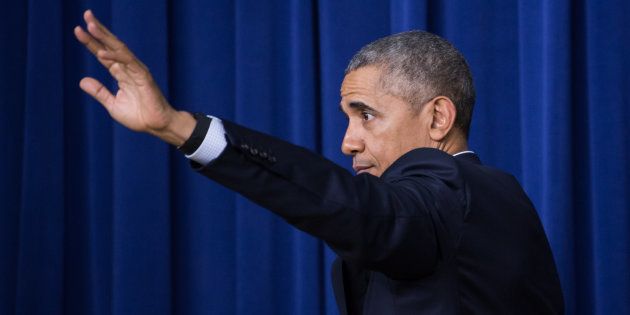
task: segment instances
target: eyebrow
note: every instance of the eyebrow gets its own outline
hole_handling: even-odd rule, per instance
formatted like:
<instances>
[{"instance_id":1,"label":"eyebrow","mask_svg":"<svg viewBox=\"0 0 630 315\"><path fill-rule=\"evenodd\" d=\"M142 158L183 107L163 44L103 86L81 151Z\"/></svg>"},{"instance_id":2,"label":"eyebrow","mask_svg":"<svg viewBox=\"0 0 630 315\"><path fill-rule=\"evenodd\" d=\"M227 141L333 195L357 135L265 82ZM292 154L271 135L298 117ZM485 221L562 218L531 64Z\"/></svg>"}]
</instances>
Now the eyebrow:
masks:
<instances>
[{"instance_id":1,"label":"eyebrow","mask_svg":"<svg viewBox=\"0 0 630 315\"><path fill-rule=\"evenodd\" d=\"M366 110L374 112L378 112L378 111L364 103L359 101L354 101L347 104L349 105L347 106L356 111L362 111ZM342 105L340 103L339 107L340 111L344 112L343 109Z\"/></svg>"}]
</instances>

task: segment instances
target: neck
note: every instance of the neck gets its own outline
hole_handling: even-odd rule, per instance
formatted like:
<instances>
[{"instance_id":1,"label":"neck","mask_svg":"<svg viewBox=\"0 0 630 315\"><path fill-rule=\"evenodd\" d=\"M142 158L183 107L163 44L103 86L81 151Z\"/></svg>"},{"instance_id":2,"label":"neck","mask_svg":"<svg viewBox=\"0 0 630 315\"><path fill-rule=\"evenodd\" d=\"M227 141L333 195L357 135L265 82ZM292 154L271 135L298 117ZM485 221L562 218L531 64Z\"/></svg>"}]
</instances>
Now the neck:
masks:
<instances>
[{"instance_id":1,"label":"neck","mask_svg":"<svg viewBox=\"0 0 630 315\"><path fill-rule=\"evenodd\" d=\"M467 141L464 136L459 133L454 133L446 137L441 141L437 143L436 148L445 152L451 155L464 151L468 150L468 146Z\"/></svg>"}]
</instances>

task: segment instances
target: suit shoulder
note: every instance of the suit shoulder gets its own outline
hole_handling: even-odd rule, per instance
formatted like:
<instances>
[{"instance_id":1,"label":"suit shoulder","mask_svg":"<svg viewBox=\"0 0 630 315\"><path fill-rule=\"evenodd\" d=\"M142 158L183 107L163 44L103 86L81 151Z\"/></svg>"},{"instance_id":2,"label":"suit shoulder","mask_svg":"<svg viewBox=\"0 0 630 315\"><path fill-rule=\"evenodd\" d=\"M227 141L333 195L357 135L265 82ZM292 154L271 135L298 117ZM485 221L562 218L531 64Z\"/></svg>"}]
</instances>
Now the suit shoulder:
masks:
<instances>
[{"instance_id":1,"label":"suit shoulder","mask_svg":"<svg viewBox=\"0 0 630 315\"><path fill-rule=\"evenodd\" d=\"M455 183L460 181L460 177L459 167L453 157L447 153L438 149L428 148L417 148L406 153L396 160L385 172L382 177L385 181L392 182L411 177L423 177L437 179L448 183L452 182Z\"/></svg>"}]
</instances>

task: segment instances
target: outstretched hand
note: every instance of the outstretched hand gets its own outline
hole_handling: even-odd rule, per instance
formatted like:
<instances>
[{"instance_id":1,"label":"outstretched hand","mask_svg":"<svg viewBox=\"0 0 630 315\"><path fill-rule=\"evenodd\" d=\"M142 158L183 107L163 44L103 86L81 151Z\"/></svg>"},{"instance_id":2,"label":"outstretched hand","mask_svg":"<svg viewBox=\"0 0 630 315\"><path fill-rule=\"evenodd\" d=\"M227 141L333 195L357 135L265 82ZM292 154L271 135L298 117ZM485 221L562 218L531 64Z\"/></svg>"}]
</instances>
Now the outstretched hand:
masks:
<instances>
[{"instance_id":1,"label":"outstretched hand","mask_svg":"<svg viewBox=\"0 0 630 315\"><path fill-rule=\"evenodd\" d=\"M91 11L87 10L84 14L84 19L86 23L86 30L77 25L74 30L75 37L89 50L117 81L119 89L114 96L100 81L90 77L83 78L80 82L81 89L93 97L104 106L113 119L131 130L150 133L173 145L181 145L192 132L196 122L189 113L176 111L167 101L156 84L148 69L120 40L98 21Z\"/></svg>"}]
</instances>

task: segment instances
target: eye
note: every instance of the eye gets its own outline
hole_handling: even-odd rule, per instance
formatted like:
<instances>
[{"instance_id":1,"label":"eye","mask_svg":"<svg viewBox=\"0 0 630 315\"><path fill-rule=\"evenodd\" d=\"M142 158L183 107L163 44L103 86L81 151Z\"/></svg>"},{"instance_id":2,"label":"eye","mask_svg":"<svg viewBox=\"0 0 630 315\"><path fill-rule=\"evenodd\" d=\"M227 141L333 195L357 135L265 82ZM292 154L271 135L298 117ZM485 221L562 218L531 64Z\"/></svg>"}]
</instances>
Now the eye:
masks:
<instances>
[{"instance_id":1,"label":"eye","mask_svg":"<svg viewBox=\"0 0 630 315\"><path fill-rule=\"evenodd\" d=\"M360 113L362 114L361 115L364 121L369 121L373 119L374 117L374 115L368 112L364 111Z\"/></svg>"}]
</instances>

